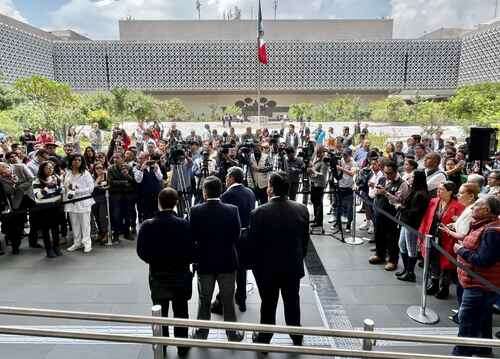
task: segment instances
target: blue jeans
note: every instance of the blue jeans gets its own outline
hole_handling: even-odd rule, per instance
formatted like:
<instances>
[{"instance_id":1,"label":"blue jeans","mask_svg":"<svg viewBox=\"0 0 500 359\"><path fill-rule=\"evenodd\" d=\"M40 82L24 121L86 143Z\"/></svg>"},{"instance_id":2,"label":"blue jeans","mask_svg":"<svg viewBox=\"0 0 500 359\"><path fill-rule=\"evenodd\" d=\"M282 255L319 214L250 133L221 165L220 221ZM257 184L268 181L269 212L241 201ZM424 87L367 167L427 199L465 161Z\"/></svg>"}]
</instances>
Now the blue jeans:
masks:
<instances>
[{"instance_id":1,"label":"blue jeans","mask_svg":"<svg viewBox=\"0 0 500 359\"><path fill-rule=\"evenodd\" d=\"M458 337L483 338L492 339L492 305L496 298L496 293L477 288L464 288L459 313L459 330ZM459 356L468 356L477 355L481 356L491 354L492 349L484 347L455 346L452 354Z\"/></svg>"}]
</instances>

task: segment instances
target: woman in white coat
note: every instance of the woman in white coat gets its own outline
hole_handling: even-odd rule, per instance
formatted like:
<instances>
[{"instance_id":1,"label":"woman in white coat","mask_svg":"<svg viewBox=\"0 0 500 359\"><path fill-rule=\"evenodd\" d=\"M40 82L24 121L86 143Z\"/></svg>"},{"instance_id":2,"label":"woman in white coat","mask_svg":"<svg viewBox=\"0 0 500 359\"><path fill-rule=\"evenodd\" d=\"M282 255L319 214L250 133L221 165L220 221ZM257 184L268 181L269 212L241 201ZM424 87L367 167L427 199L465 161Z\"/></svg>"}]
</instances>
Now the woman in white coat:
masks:
<instances>
[{"instance_id":1,"label":"woman in white coat","mask_svg":"<svg viewBox=\"0 0 500 359\"><path fill-rule=\"evenodd\" d=\"M65 204L65 211L69 213L70 220L73 233L73 245L66 250L70 251L74 251L83 247L84 253L88 253L92 250L91 237L91 227L90 223L91 217L91 210L92 206L95 202L93 198ZM71 155L68 162L69 167L64 178L65 195L65 200L77 199L91 195L94 189L94 181L91 175L86 169L83 157L79 154Z\"/></svg>"}]
</instances>

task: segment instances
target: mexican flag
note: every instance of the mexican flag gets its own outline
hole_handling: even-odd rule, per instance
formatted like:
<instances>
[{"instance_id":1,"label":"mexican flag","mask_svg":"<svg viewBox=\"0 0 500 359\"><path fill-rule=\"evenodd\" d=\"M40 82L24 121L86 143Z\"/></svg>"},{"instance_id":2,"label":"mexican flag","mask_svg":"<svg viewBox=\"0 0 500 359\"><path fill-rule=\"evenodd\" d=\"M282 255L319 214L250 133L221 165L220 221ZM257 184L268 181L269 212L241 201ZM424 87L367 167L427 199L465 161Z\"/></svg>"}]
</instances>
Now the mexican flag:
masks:
<instances>
[{"instance_id":1,"label":"mexican flag","mask_svg":"<svg viewBox=\"0 0 500 359\"><path fill-rule=\"evenodd\" d=\"M259 0L258 21L258 59L260 63L264 64L268 64L268 59L265 40L264 39L264 33L262 21L262 17L261 4L260 0Z\"/></svg>"}]
</instances>

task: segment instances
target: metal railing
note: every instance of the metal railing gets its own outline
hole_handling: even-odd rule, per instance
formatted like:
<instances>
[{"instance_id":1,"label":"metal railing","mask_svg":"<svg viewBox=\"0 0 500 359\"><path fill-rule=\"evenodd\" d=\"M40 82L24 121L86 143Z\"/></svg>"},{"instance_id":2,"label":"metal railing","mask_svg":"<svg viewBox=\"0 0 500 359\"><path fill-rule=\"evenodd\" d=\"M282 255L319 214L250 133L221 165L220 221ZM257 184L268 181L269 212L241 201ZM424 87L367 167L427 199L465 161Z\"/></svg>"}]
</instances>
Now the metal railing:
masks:
<instances>
[{"instance_id":1,"label":"metal railing","mask_svg":"<svg viewBox=\"0 0 500 359\"><path fill-rule=\"evenodd\" d=\"M149 324L153 326L153 336L94 333L76 331L40 329L12 326L0 326L0 334L43 337L51 337L116 342L152 344L156 359L162 357L163 346L168 345L220 349L228 349L248 351L305 354L323 356L355 357L364 358L390 358L399 359L414 358L431 359L460 358L453 356L435 355L398 352L375 352L371 351L374 341L379 340L433 344L500 348L500 340L473 338L404 334L372 331L375 324L371 321L366 321L365 331L351 330L341 330L317 327L300 327L244 323L198 320L159 317L162 309L157 306L153 306L153 316L128 315L28 308L10 307L0 307L0 314L9 315L80 320ZM224 342L207 340L160 337L160 326L172 326L232 330L237 330L318 336L352 338L363 339L363 350L327 348L300 346L287 346L267 344Z\"/></svg>"}]
</instances>

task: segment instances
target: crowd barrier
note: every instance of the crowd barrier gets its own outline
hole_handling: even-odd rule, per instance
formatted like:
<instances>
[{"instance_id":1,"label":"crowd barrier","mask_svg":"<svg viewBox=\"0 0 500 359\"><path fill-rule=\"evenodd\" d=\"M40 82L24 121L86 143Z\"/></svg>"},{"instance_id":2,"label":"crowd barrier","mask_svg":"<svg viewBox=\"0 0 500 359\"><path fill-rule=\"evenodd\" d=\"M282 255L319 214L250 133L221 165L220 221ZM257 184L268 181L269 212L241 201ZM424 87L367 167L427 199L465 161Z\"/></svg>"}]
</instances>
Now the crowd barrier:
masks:
<instances>
[{"instance_id":1,"label":"crowd barrier","mask_svg":"<svg viewBox=\"0 0 500 359\"><path fill-rule=\"evenodd\" d=\"M469 268L462 265L458 261L439 245L438 238L431 235L425 235L414 228L403 222L399 219L376 205L376 203L368 200L364 194L355 190L355 197L360 198L363 203L372 207L373 211L382 214L393 222L400 226L404 226L409 231L413 233L418 237L424 240L426 253L430 253L432 247L436 249L440 254L444 256L457 267L463 270L472 277L488 288L492 291L500 295L500 288L473 271ZM420 306L410 306L407 310L407 315L412 319L423 324L434 324L439 322L439 315L434 311L427 307L427 297L426 290L429 272L430 263L429 256L427 255L424 258L423 279L422 284L421 302ZM356 200L354 200L354 218L356 218ZM355 236L355 231L352 235ZM355 225L352 230L354 231Z\"/></svg>"},{"instance_id":2,"label":"crowd barrier","mask_svg":"<svg viewBox=\"0 0 500 359\"><path fill-rule=\"evenodd\" d=\"M98 187L106 192L105 193L95 194L90 195L66 200L61 200L49 203L45 203L41 206L35 204L35 205L29 208L17 209L10 209L1 213L2 216L6 216L16 214L26 214L45 210L49 208L61 207L67 204L74 203L89 199L95 199L104 197L106 201L108 226L108 233L107 240L104 246L113 246L112 238L111 233L112 233L111 222L110 201L109 186L105 187Z\"/></svg>"},{"instance_id":3,"label":"crowd barrier","mask_svg":"<svg viewBox=\"0 0 500 359\"><path fill-rule=\"evenodd\" d=\"M162 317L161 306L152 306L152 316L130 315L54 310L12 307L0 307L0 314L8 315L94 321L152 325L153 336L94 333L68 330L55 330L13 326L0 326L0 334L75 339L109 342L151 344L155 359L163 359L163 346L187 346L191 347L294 354L303 354L320 356L360 358L417 359L454 359L466 357L401 352L373 351L373 343L378 340L432 344L500 348L500 340L476 338L460 338L448 336L436 336L378 332L373 330L374 324L372 320L365 320L365 330L341 330L317 327L302 327L230 322L185 319ZM173 326L199 328L227 330L237 330L314 336L347 338L363 340L362 349L346 349L270 344L262 344L243 342L239 343L196 339L161 337L161 326Z\"/></svg>"}]
</instances>

